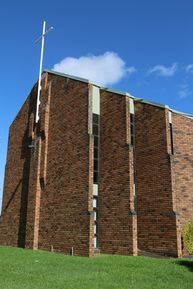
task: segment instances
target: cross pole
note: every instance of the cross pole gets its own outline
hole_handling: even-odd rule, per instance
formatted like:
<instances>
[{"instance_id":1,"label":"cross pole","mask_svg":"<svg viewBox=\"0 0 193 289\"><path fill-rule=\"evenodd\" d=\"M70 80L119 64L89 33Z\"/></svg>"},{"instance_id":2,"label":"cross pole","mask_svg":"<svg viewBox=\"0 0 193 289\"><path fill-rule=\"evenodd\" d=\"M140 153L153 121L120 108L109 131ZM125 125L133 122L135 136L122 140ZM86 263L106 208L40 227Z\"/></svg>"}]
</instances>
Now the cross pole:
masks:
<instances>
[{"instance_id":1,"label":"cross pole","mask_svg":"<svg viewBox=\"0 0 193 289\"><path fill-rule=\"evenodd\" d=\"M38 89L37 97L36 112L36 118L35 120L36 124L38 123L39 119L39 111L40 101L41 85L41 81L42 67L43 61L44 45L44 41L45 35L46 35L51 31L53 30L53 27L50 27L46 32L46 23L44 20L43 25L43 29L42 34L35 42L36 44L40 42L41 41L42 41L41 48L40 65L39 72Z\"/></svg>"}]
</instances>

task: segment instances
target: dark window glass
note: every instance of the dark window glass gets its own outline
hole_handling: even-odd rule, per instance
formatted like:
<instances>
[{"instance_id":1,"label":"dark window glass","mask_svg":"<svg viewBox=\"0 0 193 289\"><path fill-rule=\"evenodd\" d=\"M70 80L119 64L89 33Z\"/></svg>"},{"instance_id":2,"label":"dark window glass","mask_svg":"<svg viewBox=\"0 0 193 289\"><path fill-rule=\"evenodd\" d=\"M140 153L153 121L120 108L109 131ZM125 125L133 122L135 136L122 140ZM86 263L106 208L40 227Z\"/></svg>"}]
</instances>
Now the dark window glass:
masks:
<instances>
[{"instance_id":1,"label":"dark window glass","mask_svg":"<svg viewBox=\"0 0 193 289\"><path fill-rule=\"evenodd\" d=\"M97 184L98 184L99 174L99 158L98 160L99 154L99 116L97 114L93 114L93 127L94 143L94 183Z\"/></svg>"},{"instance_id":2,"label":"dark window glass","mask_svg":"<svg viewBox=\"0 0 193 289\"><path fill-rule=\"evenodd\" d=\"M93 114L93 124L98 124L99 122L99 116L97 114Z\"/></svg>"},{"instance_id":3,"label":"dark window glass","mask_svg":"<svg viewBox=\"0 0 193 289\"><path fill-rule=\"evenodd\" d=\"M94 162L94 171L98 171L98 159L95 159Z\"/></svg>"},{"instance_id":4,"label":"dark window glass","mask_svg":"<svg viewBox=\"0 0 193 289\"><path fill-rule=\"evenodd\" d=\"M98 125L94 124L93 125L93 134L98 136Z\"/></svg>"},{"instance_id":5,"label":"dark window glass","mask_svg":"<svg viewBox=\"0 0 193 289\"><path fill-rule=\"evenodd\" d=\"M135 136L131 135L131 145L134 145L134 137Z\"/></svg>"},{"instance_id":6,"label":"dark window glass","mask_svg":"<svg viewBox=\"0 0 193 289\"><path fill-rule=\"evenodd\" d=\"M133 124L134 124L134 114L130 114L130 123Z\"/></svg>"},{"instance_id":7,"label":"dark window glass","mask_svg":"<svg viewBox=\"0 0 193 289\"><path fill-rule=\"evenodd\" d=\"M95 159L98 158L98 148L96 146L94 149L94 157Z\"/></svg>"},{"instance_id":8,"label":"dark window glass","mask_svg":"<svg viewBox=\"0 0 193 289\"><path fill-rule=\"evenodd\" d=\"M135 138L135 134L134 119L134 114L130 114L130 139L131 145L134 145Z\"/></svg>"},{"instance_id":9,"label":"dark window glass","mask_svg":"<svg viewBox=\"0 0 193 289\"><path fill-rule=\"evenodd\" d=\"M99 140L98 136L94 136L94 147L98 147L98 140Z\"/></svg>"},{"instance_id":10,"label":"dark window glass","mask_svg":"<svg viewBox=\"0 0 193 289\"><path fill-rule=\"evenodd\" d=\"M97 184L98 184L98 172L94 171L94 183Z\"/></svg>"},{"instance_id":11,"label":"dark window glass","mask_svg":"<svg viewBox=\"0 0 193 289\"><path fill-rule=\"evenodd\" d=\"M134 127L135 126L131 125L131 135L134 135Z\"/></svg>"},{"instance_id":12,"label":"dark window glass","mask_svg":"<svg viewBox=\"0 0 193 289\"><path fill-rule=\"evenodd\" d=\"M170 137L171 149L171 153L173 156L174 152L173 139L173 130L171 122L169 125L170 125Z\"/></svg>"},{"instance_id":13,"label":"dark window glass","mask_svg":"<svg viewBox=\"0 0 193 289\"><path fill-rule=\"evenodd\" d=\"M96 231L94 235L97 236L98 234L98 225L96 221L95 220L94 226L95 224Z\"/></svg>"}]
</instances>

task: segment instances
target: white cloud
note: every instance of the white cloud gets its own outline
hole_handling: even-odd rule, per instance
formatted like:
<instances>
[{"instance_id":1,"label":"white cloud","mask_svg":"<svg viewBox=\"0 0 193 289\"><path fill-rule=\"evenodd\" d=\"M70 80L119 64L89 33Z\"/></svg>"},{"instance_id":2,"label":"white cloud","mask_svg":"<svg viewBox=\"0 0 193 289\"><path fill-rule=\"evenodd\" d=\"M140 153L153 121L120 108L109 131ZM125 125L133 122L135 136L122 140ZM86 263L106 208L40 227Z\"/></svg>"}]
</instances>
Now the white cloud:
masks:
<instances>
[{"instance_id":1,"label":"white cloud","mask_svg":"<svg viewBox=\"0 0 193 289\"><path fill-rule=\"evenodd\" d=\"M177 65L178 64L174 63L169 67L167 67L163 65L157 65L152 68L151 67L148 71L148 75L153 74L155 74L159 76L169 77L174 75L176 73L177 69Z\"/></svg>"},{"instance_id":2,"label":"white cloud","mask_svg":"<svg viewBox=\"0 0 193 289\"><path fill-rule=\"evenodd\" d=\"M68 57L64 59L60 62L54 65L53 70L64 73L80 77L86 78L103 86L114 84L120 81L124 76L133 74L136 70L134 66L126 67L126 64L123 59L120 58L119 55L113 52L107 52L97 56L94 55L82 56L79 58Z\"/></svg>"},{"instance_id":3,"label":"white cloud","mask_svg":"<svg viewBox=\"0 0 193 289\"><path fill-rule=\"evenodd\" d=\"M188 73L193 73L193 64L190 64L185 67L185 71Z\"/></svg>"}]
</instances>

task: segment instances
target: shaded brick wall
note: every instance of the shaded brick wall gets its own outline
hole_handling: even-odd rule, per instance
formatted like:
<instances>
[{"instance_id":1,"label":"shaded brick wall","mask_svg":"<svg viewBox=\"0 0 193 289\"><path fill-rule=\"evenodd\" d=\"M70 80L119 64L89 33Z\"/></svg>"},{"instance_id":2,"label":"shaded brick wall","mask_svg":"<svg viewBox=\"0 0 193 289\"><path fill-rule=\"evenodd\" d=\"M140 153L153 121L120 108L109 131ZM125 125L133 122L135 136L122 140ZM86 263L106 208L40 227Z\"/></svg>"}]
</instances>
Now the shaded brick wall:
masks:
<instances>
[{"instance_id":1,"label":"shaded brick wall","mask_svg":"<svg viewBox=\"0 0 193 289\"><path fill-rule=\"evenodd\" d=\"M178 256L177 243L176 218L173 206L172 181L171 172L170 158L168 150L168 135L166 110L147 104L135 102L135 122L136 144L136 167L137 189L137 202L138 224L138 245L139 249L162 254L166 254L174 256Z\"/></svg>"},{"instance_id":2,"label":"shaded brick wall","mask_svg":"<svg viewBox=\"0 0 193 289\"><path fill-rule=\"evenodd\" d=\"M8 149L4 185L3 199L2 210L2 214L0 220L0 244L25 247L26 232L27 214L28 194L31 153L28 147L31 143L31 138L29 134L31 120L30 117L32 111L34 110L35 104L36 89L34 87L31 92L29 97L27 99L10 127Z\"/></svg>"},{"instance_id":3,"label":"shaded brick wall","mask_svg":"<svg viewBox=\"0 0 193 289\"><path fill-rule=\"evenodd\" d=\"M174 148L174 154L172 158L173 168L174 182L174 186L176 197L176 207L179 219L180 219L180 237L181 235L181 231L183 227L189 220L193 220L193 132L193 120L183 116L173 113L172 116L173 136Z\"/></svg>"},{"instance_id":4,"label":"shaded brick wall","mask_svg":"<svg viewBox=\"0 0 193 289\"><path fill-rule=\"evenodd\" d=\"M0 244L11 245L30 248L52 249L69 254L73 246L74 255L93 255L93 225L92 202L92 178L89 174L89 167L91 170L93 161L89 152L89 145L92 150L92 136L88 136L88 84L44 73L42 84L42 90L40 112L40 124L34 131L34 122L36 103L36 89L33 89L27 100L10 128L10 132L3 201L2 214L0 224ZM34 146L29 149L29 145Z\"/></svg>"},{"instance_id":5,"label":"shaded brick wall","mask_svg":"<svg viewBox=\"0 0 193 289\"><path fill-rule=\"evenodd\" d=\"M133 154L129 147L130 136L129 109L129 98L101 90L101 102L100 125L100 176L99 199L99 245L101 252L105 253L128 254L137 254L136 225L136 216L131 215L131 210L134 210L133 183L132 179L133 174L132 159Z\"/></svg>"},{"instance_id":6,"label":"shaded brick wall","mask_svg":"<svg viewBox=\"0 0 193 289\"><path fill-rule=\"evenodd\" d=\"M49 75L48 83L51 80L51 96L49 112L50 116L49 121L47 157L46 178L46 185L42 190L41 194L39 238L39 248L44 249L49 249L52 245L54 250L64 252L68 254L73 246L75 255L88 255L92 253L90 226L92 214L89 214L90 207L89 206L92 200L89 196L92 192L89 191L89 146L88 123L88 85L80 82L52 75Z\"/></svg>"}]
</instances>

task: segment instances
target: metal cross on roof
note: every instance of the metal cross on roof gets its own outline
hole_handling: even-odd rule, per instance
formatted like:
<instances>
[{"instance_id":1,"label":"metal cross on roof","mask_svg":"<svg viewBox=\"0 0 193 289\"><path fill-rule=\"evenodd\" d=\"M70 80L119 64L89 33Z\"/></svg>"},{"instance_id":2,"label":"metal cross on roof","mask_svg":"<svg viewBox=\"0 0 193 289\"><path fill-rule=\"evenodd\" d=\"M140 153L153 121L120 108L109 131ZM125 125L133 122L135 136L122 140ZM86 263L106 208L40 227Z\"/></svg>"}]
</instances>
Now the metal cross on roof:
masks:
<instances>
[{"instance_id":1,"label":"metal cross on roof","mask_svg":"<svg viewBox=\"0 0 193 289\"><path fill-rule=\"evenodd\" d=\"M46 35L51 31L53 30L53 27L50 27L46 32L46 23L44 20L43 25L43 30L42 34L35 42L36 44L40 42L42 40L41 50L40 63L39 75L38 86L37 100L36 111L36 123L38 123L39 119L39 113L40 99L41 85L41 81L42 67L43 61L44 45L44 39L45 35Z\"/></svg>"}]
</instances>

